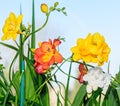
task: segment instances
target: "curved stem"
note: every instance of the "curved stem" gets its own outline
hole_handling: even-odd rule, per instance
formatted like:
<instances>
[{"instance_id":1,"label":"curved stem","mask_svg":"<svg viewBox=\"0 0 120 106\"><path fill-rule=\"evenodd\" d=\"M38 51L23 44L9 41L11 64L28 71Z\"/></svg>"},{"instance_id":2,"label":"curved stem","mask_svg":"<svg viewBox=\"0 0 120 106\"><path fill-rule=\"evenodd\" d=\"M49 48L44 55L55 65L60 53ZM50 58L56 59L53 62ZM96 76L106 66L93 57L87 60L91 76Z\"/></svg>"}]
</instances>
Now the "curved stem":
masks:
<instances>
[{"instance_id":1,"label":"curved stem","mask_svg":"<svg viewBox=\"0 0 120 106\"><path fill-rule=\"evenodd\" d=\"M12 61L9 68L9 78L10 82L12 81L11 74L11 70L13 69L11 69L14 62L16 60L19 53L18 52L20 51L18 51Z\"/></svg>"},{"instance_id":2,"label":"curved stem","mask_svg":"<svg viewBox=\"0 0 120 106\"><path fill-rule=\"evenodd\" d=\"M43 86L50 80L51 80L52 77L56 74L59 69L58 69L45 81L36 91L29 99L30 99L34 96L37 97L35 96L39 95L39 93L40 93ZM61 65L58 67L61 67L66 61L67 60L63 61ZM40 92L38 92L38 91L39 91ZM36 94L37 94L38 95L36 95Z\"/></svg>"},{"instance_id":3,"label":"curved stem","mask_svg":"<svg viewBox=\"0 0 120 106\"><path fill-rule=\"evenodd\" d=\"M3 104L3 106L6 106L7 99L10 91L11 86L11 82L10 85L7 91Z\"/></svg>"},{"instance_id":4,"label":"curved stem","mask_svg":"<svg viewBox=\"0 0 120 106\"><path fill-rule=\"evenodd\" d=\"M42 26L36 30L27 35L23 41L23 43L28 39L31 34L32 36L32 34L37 32L41 30L45 27L47 23L49 18L50 12L49 12L47 16L46 20Z\"/></svg>"},{"instance_id":5,"label":"curved stem","mask_svg":"<svg viewBox=\"0 0 120 106\"><path fill-rule=\"evenodd\" d=\"M33 106L33 103L36 101L31 99L33 98L32 97L36 96L35 97L39 96L39 94L41 91L43 86L50 80L51 80L52 77L56 74L59 69L58 69L45 81L44 82L35 92L29 99L30 100L32 100L33 102L32 104ZM60 68L66 61L67 60L64 60L59 67ZM24 55L24 57L27 62L27 59ZM69 59L69 58L68 57L68 59Z\"/></svg>"},{"instance_id":6,"label":"curved stem","mask_svg":"<svg viewBox=\"0 0 120 106\"><path fill-rule=\"evenodd\" d=\"M75 61L71 60L70 58L66 59L64 57L64 60L68 61L66 62L71 62L71 61L75 63L81 64L85 64L83 62ZM88 64L85 65L88 66L92 68L96 67L95 66Z\"/></svg>"},{"instance_id":7,"label":"curved stem","mask_svg":"<svg viewBox=\"0 0 120 106\"><path fill-rule=\"evenodd\" d=\"M15 41L17 40L14 41L18 48L20 47L18 43Z\"/></svg>"},{"instance_id":8,"label":"curved stem","mask_svg":"<svg viewBox=\"0 0 120 106\"><path fill-rule=\"evenodd\" d=\"M77 78L66 73L58 66L56 65L59 70L64 74L74 79L79 80Z\"/></svg>"}]
</instances>

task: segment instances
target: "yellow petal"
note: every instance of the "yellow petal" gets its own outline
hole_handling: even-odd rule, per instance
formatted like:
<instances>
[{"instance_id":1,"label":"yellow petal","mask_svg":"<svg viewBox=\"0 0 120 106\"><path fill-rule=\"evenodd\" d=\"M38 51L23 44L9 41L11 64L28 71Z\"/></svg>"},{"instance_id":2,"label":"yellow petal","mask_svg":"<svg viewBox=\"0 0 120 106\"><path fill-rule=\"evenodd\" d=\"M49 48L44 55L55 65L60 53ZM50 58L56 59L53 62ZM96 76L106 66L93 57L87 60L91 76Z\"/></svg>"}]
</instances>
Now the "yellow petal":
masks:
<instances>
[{"instance_id":1,"label":"yellow petal","mask_svg":"<svg viewBox=\"0 0 120 106\"><path fill-rule=\"evenodd\" d=\"M43 13L47 13L48 12L48 8L47 4L41 4L41 10Z\"/></svg>"}]
</instances>

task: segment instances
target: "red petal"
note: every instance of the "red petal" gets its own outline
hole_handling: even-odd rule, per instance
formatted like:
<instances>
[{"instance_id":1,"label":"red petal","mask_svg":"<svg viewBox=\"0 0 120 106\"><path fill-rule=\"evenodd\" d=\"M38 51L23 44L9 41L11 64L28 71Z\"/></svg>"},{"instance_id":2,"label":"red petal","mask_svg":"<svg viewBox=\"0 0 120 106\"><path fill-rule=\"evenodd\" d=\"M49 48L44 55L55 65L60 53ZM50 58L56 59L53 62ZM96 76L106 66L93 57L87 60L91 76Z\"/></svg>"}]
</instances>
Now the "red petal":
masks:
<instances>
[{"instance_id":1,"label":"red petal","mask_svg":"<svg viewBox=\"0 0 120 106\"><path fill-rule=\"evenodd\" d=\"M39 65L35 68L37 73L40 74L44 74L44 71L42 65Z\"/></svg>"},{"instance_id":2,"label":"red petal","mask_svg":"<svg viewBox=\"0 0 120 106\"><path fill-rule=\"evenodd\" d=\"M56 51L54 55L55 59L55 62L60 63L63 61L63 58L61 54L57 51Z\"/></svg>"},{"instance_id":3,"label":"red petal","mask_svg":"<svg viewBox=\"0 0 120 106\"><path fill-rule=\"evenodd\" d=\"M55 47L59 45L61 42L59 39L54 39L53 44Z\"/></svg>"},{"instance_id":4,"label":"red petal","mask_svg":"<svg viewBox=\"0 0 120 106\"><path fill-rule=\"evenodd\" d=\"M83 74L80 73L79 77L78 78L79 82L82 83L84 82L83 78Z\"/></svg>"}]
</instances>

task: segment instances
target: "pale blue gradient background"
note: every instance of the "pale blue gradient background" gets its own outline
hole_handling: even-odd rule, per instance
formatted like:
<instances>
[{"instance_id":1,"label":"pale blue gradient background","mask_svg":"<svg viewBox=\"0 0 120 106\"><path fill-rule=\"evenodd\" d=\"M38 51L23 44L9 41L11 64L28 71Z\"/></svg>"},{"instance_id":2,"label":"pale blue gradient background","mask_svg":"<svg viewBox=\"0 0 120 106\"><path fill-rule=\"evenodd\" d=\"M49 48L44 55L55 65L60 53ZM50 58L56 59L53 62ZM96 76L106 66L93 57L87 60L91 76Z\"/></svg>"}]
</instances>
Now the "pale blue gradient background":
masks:
<instances>
[{"instance_id":1,"label":"pale blue gradient background","mask_svg":"<svg viewBox=\"0 0 120 106\"><path fill-rule=\"evenodd\" d=\"M59 7L66 7L66 10L68 15L66 16L60 13L55 12L51 14L49 21L47 25L41 32L37 33L37 42L45 40L47 40L50 38L54 39L54 38L58 36L65 37L66 41L66 42L61 45L60 50L66 58L70 56L71 55L70 48L76 43L76 39L80 37L84 37L89 33L99 32L100 33L104 36L111 49L111 52L109 60L110 60L110 72L113 76L114 75L118 72L119 68L120 60L120 46L119 48L120 42L120 0L58 0L59 4L60 4ZM11 11L15 13L17 15L19 15L19 12L20 2L22 6L22 12L24 15L23 22L26 26L28 24L26 23L31 23L31 8L32 0L0 0L0 38L2 35L2 26L4 25L4 21ZM46 3L50 6L53 5L56 0L35 0L36 28L37 28L42 24L45 19L45 15L40 11L40 4L42 3ZM2 55L4 60L5 65L9 66L8 65L11 59L11 57L9 54L13 55L15 53L14 52L8 49L4 49L0 45L0 55ZM75 65L72 72L74 76L76 76L77 68ZM107 73L107 64L104 64L103 68ZM64 76L59 73L60 79L64 81ZM68 65L62 68L67 72L68 69L66 68ZM14 44L13 43L10 39L10 41L5 41L8 43Z\"/></svg>"}]
</instances>

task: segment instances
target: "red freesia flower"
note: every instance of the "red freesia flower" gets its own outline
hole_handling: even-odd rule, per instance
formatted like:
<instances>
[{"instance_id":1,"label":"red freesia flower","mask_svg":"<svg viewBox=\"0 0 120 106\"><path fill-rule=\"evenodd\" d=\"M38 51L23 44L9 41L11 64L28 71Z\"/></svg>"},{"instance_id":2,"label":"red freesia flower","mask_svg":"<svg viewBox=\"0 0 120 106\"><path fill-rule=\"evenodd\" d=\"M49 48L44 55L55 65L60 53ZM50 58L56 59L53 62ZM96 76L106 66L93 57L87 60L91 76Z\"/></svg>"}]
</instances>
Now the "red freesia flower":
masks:
<instances>
[{"instance_id":1,"label":"red freesia flower","mask_svg":"<svg viewBox=\"0 0 120 106\"><path fill-rule=\"evenodd\" d=\"M83 77L87 72L86 68L84 64L80 64L79 67L80 75L79 73L78 79L80 83L81 83L85 82L83 81Z\"/></svg>"},{"instance_id":2,"label":"red freesia flower","mask_svg":"<svg viewBox=\"0 0 120 106\"><path fill-rule=\"evenodd\" d=\"M58 52L56 48L61 42L59 39L54 39L53 43L51 39L50 38L48 42L42 42L39 48L36 49L34 53L34 58L35 62L34 66L36 70L36 71L38 74L42 74L46 72L50 67L50 65L53 65L55 63L61 63L63 59L62 55Z\"/></svg>"}]
</instances>

